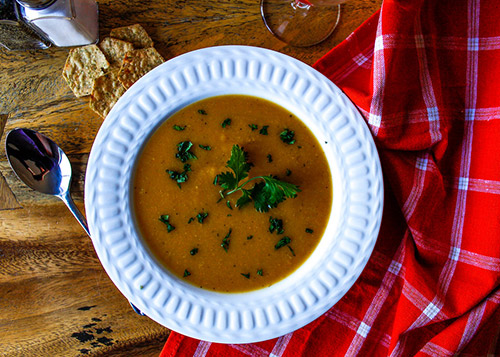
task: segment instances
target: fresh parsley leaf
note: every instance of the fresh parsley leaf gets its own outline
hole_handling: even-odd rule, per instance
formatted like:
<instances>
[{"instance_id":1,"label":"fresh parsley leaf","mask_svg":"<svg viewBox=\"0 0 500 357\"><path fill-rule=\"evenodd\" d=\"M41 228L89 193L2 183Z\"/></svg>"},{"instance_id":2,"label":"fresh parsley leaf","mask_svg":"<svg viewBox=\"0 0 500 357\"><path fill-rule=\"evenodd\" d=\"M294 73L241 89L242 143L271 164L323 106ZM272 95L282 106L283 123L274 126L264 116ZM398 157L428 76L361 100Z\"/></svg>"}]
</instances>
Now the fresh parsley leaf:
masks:
<instances>
[{"instance_id":1,"label":"fresh parsley leaf","mask_svg":"<svg viewBox=\"0 0 500 357\"><path fill-rule=\"evenodd\" d=\"M258 269L257 272L257 273L259 276L263 276L263 270L262 269Z\"/></svg>"},{"instance_id":2,"label":"fresh parsley leaf","mask_svg":"<svg viewBox=\"0 0 500 357\"><path fill-rule=\"evenodd\" d=\"M251 240L253 237L253 235L249 235L248 237L247 235L247 240Z\"/></svg>"},{"instance_id":3,"label":"fresh parsley leaf","mask_svg":"<svg viewBox=\"0 0 500 357\"><path fill-rule=\"evenodd\" d=\"M228 199L226 202L227 207L232 210L233 210L232 205L231 207L231 203Z\"/></svg>"},{"instance_id":4,"label":"fresh parsley leaf","mask_svg":"<svg viewBox=\"0 0 500 357\"><path fill-rule=\"evenodd\" d=\"M207 145L203 145L199 144L199 147L204 150L209 151L212 149L211 146Z\"/></svg>"},{"instance_id":5,"label":"fresh parsley leaf","mask_svg":"<svg viewBox=\"0 0 500 357\"><path fill-rule=\"evenodd\" d=\"M191 275L191 274L186 268L183 275L183 277L187 277Z\"/></svg>"},{"instance_id":6,"label":"fresh parsley leaf","mask_svg":"<svg viewBox=\"0 0 500 357\"><path fill-rule=\"evenodd\" d=\"M291 239L287 236L284 237L278 241L279 242L275 245L275 249L278 249L283 247L291 243Z\"/></svg>"},{"instance_id":7,"label":"fresh parsley leaf","mask_svg":"<svg viewBox=\"0 0 500 357\"><path fill-rule=\"evenodd\" d=\"M207 112L203 109L199 109L198 112L199 114L203 115L207 115Z\"/></svg>"},{"instance_id":8,"label":"fresh parsley leaf","mask_svg":"<svg viewBox=\"0 0 500 357\"><path fill-rule=\"evenodd\" d=\"M292 173L292 171L288 169L286 169L286 176L290 176Z\"/></svg>"},{"instance_id":9,"label":"fresh parsley leaf","mask_svg":"<svg viewBox=\"0 0 500 357\"><path fill-rule=\"evenodd\" d=\"M190 250L190 255L194 256L195 255L198 253L198 248L192 248L194 249Z\"/></svg>"},{"instance_id":10,"label":"fresh parsley leaf","mask_svg":"<svg viewBox=\"0 0 500 357\"><path fill-rule=\"evenodd\" d=\"M273 161L272 156L271 154L268 154L267 157L269 163L271 163Z\"/></svg>"},{"instance_id":11,"label":"fresh parsley leaf","mask_svg":"<svg viewBox=\"0 0 500 357\"><path fill-rule=\"evenodd\" d=\"M227 128L225 127L231 125L232 120L229 118L225 119L221 124L222 128Z\"/></svg>"},{"instance_id":12,"label":"fresh parsley leaf","mask_svg":"<svg viewBox=\"0 0 500 357\"><path fill-rule=\"evenodd\" d=\"M173 125L174 130L179 131L181 131L185 130L186 126Z\"/></svg>"},{"instance_id":13,"label":"fresh parsley leaf","mask_svg":"<svg viewBox=\"0 0 500 357\"><path fill-rule=\"evenodd\" d=\"M262 127L259 132L262 135L268 135L268 127L270 126L266 125Z\"/></svg>"},{"instance_id":14,"label":"fresh parsley leaf","mask_svg":"<svg viewBox=\"0 0 500 357\"><path fill-rule=\"evenodd\" d=\"M307 228L306 227L305 232L311 234L313 233L313 229L309 228Z\"/></svg>"},{"instance_id":15,"label":"fresh parsley leaf","mask_svg":"<svg viewBox=\"0 0 500 357\"><path fill-rule=\"evenodd\" d=\"M227 163L227 167L233 170L235 177L238 182L247 177L248 177L248 173L253 165L248 162L248 154L245 150L237 145L232 146L231 156Z\"/></svg>"},{"instance_id":16,"label":"fresh parsley leaf","mask_svg":"<svg viewBox=\"0 0 500 357\"><path fill-rule=\"evenodd\" d=\"M190 150L193 145L191 141L184 141L177 144L178 151L176 154L176 158L178 158L183 163L191 159L197 159L197 158Z\"/></svg>"},{"instance_id":17,"label":"fresh parsley leaf","mask_svg":"<svg viewBox=\"0 0 500 357\"><path fill-rule=\"evenodd\" d=\"M227 254L228 250L230 241L229 237L230 238L232 231L231 227L228 232L225 237L224 237L222 241L221 246L225 251Z\"/></svg>"},{"instance_id":18,"label":"fresh parsley leaf","mask_svg":"<svg viewBox=\"0 0 500 357\"><path fill-rule=\"evenodd\" d=\"M254 131L258 129L258 125L254 124L249 124L248 126L250 127L252 131Z\"/></svg>"},{"instance_id":19,"label":"fresh parsley leaf","mask_svg":"<svg viewBox=\"0 0 500 357\"><path fill-rule=\"evenodd\" d=\"M178 187L181 188L181 183L187 182L188 176L186 172L181 172L170 170L166 170L166 171L171 179L177 182Z\"/></svg>"},{"instance_id":20,"label":"fresh parsley leaf","mask_svg":"<svg viewBox=\"0 0 500 357\"><path fill-rule=\"evenodd\" d=\"M292 246L288 245L287 246L294 257L295 255L296 257L294 250L290 247Z\"/></svg>"},{"instance_id":21,"label":"fresh parsley leaf","mask_svg":"<svg viewBox=\"0 0 500 357\"><path fill-rule=\"evenodd\" d=\"M296 185L279 180L277 177L271 175L267 176L258 176L251 178L240 184L240 181L248 177L248 174L253 164L248 161L248 154L241 148L237 145L233 145L231 152L231 156L226 166L234 172L225 172L217 175L213 184L220 184L224 191L220 192L222 198L235 192L241 191L242 195L237 201L236 206L240 208L254 200L254 206L257 211L262 212L266 212L271 208L275 207L287 198L294 198L300 190ZM242 188L248 183L257 179L261 179L262 181L254 184L253 188L249 189Z\"/></svg>"},{"instance_id":22,"label":"fresh parsley leaf","mask_svg":"<svg viewBox=\"0 0 500 357\"><path fill-rule=\"evenodd\" d=\"M250 273L242 273L240 274L246 278L246 279L250 279Z\"/></svg>"},{"instance_id":23,"label":"fresh parsley leaf","mask_svg":"<svg viewBox=\"0 0 500 357\"><path fill-rule=\"evenodd\" d=\"M285 143L290 145L295 143L296 141L294 138L295 134L294 131L292 131L286 128L280 134L280 139Z\"/></svg>"},{"instance_id":24,"label":"fresh parsley leaf","mask_svg":"<svg viewBox=\"0 0 500 357\"><path fill-rule=\"evenodd\" d=\"M208 217L208 212L202 212L198 213L196 217L199 223L203 223L204 219Z\"/></svg>"},{"instance_id":25,"label":"fresh parsley leaf","mask_svg":"<svg viewBox=\"0 0 500 357\"><path fill-rule=\"evenodd\" d=\"M275 230L277 234L283 234L284 232L282 219L274 218L271 216L270 215L269 221L270 225L269 228L269 232L274 234Z\"/></svg>"},{"instance_id":26,"label":"fresh parsley leaf","mask_svg":"<svg viewBox=\"0 0 500 357\"><path fill-rule=\"evenodd\" d=\"M159 218L159 220L167 226L167 232L169 233L176 229L175 228L169 221L169 215L161 215Z\"/></svg>"},{"instance_id":27,"label":"fresh parsley leaf","mask_svg":"<svg viewBox=\"0 0 500 357\"><path fill-rule=\"evenodd\" d=\"M194 217L190 217L187 223L189 224L195 220L195 218Z\"/></svg>"}]
</instances>

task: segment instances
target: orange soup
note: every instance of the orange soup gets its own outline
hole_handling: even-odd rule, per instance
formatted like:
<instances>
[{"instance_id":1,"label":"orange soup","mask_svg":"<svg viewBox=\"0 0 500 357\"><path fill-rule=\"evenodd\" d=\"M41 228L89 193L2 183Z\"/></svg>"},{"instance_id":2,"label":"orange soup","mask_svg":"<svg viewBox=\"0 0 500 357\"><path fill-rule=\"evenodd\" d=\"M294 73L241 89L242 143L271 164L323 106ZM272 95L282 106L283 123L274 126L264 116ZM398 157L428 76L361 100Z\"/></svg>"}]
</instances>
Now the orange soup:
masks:
<instances>
[{"instance_id":1,"label":"orange soup","mask_svg":"<svg viewBox=\"0 0 500 357\"><path fill-rule=\"evenodd\" d=\"M239 95L224 95L201 100L182 109L170 117L154 132L145 145L136 164L133 186L134 210L140 233L153 254L168 270L187 282L201 288L222 292L243 292L267 287L291 274L309 257L322 237L329 219L332 201L331 172L325 155L314 135L302 122L287 110L269 101L254 97Z\"/></svg>"}]
</instances>

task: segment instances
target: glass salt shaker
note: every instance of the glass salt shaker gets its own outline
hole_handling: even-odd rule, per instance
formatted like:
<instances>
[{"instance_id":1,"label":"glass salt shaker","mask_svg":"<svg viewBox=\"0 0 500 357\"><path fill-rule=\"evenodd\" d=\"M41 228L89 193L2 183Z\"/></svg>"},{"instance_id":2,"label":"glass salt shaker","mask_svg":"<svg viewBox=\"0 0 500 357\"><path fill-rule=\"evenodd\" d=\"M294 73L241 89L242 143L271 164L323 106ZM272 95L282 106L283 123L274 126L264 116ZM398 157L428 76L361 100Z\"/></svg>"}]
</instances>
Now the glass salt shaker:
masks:
<instances>
[{"instance_id":1,"label":"glass salt shaker","mask_svg":"<svg viewBox=\"0 0 500 357\"><path fill-rule=\"evenodd\" d=\"M46 41L34 31L20 18L19 9L15 0L0 0L0 46L2 46L9 50L20 50L45 49L50 46L50 42Z\"/></svg>"},{"instance_id":2,"label":"glass salt shaker","mask_svg":"<svg viewBox=\"0 0 500 357\"><path fill-rule=\"evenodd\" d=\"M97 43L98 39L98 7L95 0L15 0L21 5L20 10L23 19L32 27L55 45L59 47L79 46Z\"/></svg>"}]
</instances>

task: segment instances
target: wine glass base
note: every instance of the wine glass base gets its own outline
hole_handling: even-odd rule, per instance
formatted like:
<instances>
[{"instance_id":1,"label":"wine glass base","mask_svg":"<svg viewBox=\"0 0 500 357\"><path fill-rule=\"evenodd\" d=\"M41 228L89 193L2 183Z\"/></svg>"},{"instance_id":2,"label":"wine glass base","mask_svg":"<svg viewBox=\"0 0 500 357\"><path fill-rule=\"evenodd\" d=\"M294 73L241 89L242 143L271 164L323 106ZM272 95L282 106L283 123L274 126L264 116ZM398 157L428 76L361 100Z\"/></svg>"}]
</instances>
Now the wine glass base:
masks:
<instances>
[{"instance_id":1,"label":"wine glass base","mask_svg":"<svg viewBox=\"0 0 500 357\"><path fill-rule=\"evenodd\" d=\"M335 29L339 21L340 15L340 5L330 5L312 6L298 0L261 0L261 14L264 22L269 31L279 39L284 42L293 46L300 47L305 47L317 44L328 38Z\"/></svg>"}]
</instances>

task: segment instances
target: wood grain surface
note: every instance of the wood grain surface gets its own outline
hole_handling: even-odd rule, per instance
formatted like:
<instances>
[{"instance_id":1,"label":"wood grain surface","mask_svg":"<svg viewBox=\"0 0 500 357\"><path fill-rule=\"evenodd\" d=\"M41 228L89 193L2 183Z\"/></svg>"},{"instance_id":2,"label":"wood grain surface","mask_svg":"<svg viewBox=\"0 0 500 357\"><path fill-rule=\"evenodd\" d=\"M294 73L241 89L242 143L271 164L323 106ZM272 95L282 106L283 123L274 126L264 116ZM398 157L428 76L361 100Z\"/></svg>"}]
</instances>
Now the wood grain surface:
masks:
<instances>
[{"instance_id":1,"label":"wood grain surface","mask_svg":"<svg viewBox=\"0 0 500 357\"><path fill-rule=\"evenodd\" d=\"M105 273L94 251L91 241L61 201L53 197L34 192L20 182L10 168L6 160L4 147L5 133L16 127L25 127L38 130L56 141L68 155L73 168L72 196L83 212L83 192L86 164L94 138L102 122L101 118L89 109L87 98L75 98L63 79L61 73L69 49L52 47L46 50L11 52L0 48L0 207L0 356L69 356L88 355L125 356L157 356L169 335L169 330L147 318L136 314ZM164 0L150 1L128 0L100 0L99 4L100 36L105 37L112 28L137 23L142 24L154 41L159 52L167 59L195 49L216 45L239 44L270 48L292 56L308 64L312 64L347 36L381 6L381 0L352 0L343 5L340 23L333 35L323 43L309 48L293 48L274 38L264 26L260 14L259 0Z\"/></svg>"}]
</instances>

